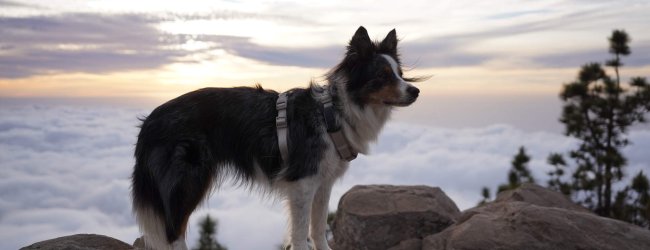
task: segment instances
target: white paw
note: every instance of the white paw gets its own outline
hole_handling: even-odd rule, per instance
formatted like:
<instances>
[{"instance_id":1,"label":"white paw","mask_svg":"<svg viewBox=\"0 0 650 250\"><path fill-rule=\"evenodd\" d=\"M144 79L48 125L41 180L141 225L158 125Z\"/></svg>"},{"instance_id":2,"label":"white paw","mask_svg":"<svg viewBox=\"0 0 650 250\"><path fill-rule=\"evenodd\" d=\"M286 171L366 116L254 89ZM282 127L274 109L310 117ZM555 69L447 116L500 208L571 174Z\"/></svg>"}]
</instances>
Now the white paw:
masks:
<instances>
[{"instance_id":1,"label":"white paw","mask_svg":"<svg viewBox=\"0 0 650 250\"><path fill-rule=\"evenodd\" d=\"M291 244L284 246L283 250L315 250L315 249L312 245L310 240L308 240L303 244Z\"/></svg>"}]
</instances>

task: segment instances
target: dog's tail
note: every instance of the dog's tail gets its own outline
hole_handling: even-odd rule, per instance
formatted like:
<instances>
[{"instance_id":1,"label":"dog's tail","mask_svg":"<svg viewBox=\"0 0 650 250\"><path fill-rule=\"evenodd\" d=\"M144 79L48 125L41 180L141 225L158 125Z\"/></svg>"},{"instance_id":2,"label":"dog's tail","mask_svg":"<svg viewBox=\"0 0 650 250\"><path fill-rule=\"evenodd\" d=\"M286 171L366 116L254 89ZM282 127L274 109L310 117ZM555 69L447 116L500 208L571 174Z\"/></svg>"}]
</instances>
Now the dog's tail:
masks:
<instances>
[{"instance_id":1,"label":"dog's tail","mask_svg":"<svg viewBox=\"0 0 650 250\"><path fill-rule=\"evenodd\" d=\"M187 246L185 245L184 240L180 238L171 243L168 242L166 235L165 221L153 209L141 208L134 208L134 211L140 230L143 234L144 243L147 249L174 250L186 250Z\"/></svg>"},{"instance_id":2,"label":"dog's tail","mask_svg":"<svg viewBox=\"0 0 650 250\"><path fill-rule=\"evenodd\" d=\"M139 141L136 145L136 163L132 177L132 188L133 210L138 224L143 235L146 248L161 250L183 250L188 249L184 240L189 216L203 199L210 187L213 179L212 170L208 167L204 167L191 156L198 156L194 143L178 143L171 148L159 147L146 147Z\"/></svg>"},{"instance_id":3,"label":"dog's tail","mask_svg":"<svg viewBox=\"0 0 650 250\"><path fill-rule=\"evenodd\" d=\"M165 212L163 198L160 191L161 187L156 174L153 170L163 169L156 165L161 162L155 158L163 155L156 155L157 150L146 151L140 140L136 146L136 163L132 177L132 186L133 212L140 230L143 234L143 237L146 249L151 249L170 250L177 249L169 242L175 242L177 239L170 241L167 233L167 220L172 215Z\"/></svg>"}]
</instances>

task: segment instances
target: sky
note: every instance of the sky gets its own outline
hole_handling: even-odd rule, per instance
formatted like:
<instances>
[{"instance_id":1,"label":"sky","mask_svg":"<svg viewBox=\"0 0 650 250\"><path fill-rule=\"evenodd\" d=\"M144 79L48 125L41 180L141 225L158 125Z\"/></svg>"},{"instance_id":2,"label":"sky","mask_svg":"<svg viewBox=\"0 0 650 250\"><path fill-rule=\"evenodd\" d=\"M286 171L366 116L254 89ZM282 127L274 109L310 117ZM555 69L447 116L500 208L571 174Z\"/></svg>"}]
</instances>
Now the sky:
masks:
<instances>
[{"instance_id":1,"label":"sky","mask_svg":"<svg viewBox=\"0 0 650 250\"><path fill-rule=\"evenodd\" d=\"M0 11L0 93L4 96L54 96L65 97L88 96L126 96L151 97L163 100L203 86L226 86L251 85L258 82L268 87L281 90L306 85L311 78L317 79L340 60L347 42L358 26L365 25L372 38L381 39L393 28L397 29L404 65L413 69L410 74L433 75L432 80L422 84L423 94L431 96L457 94L555 94L559 85L574 78L578 66L590 61L605 61L607 37L614 28L623 28L631 34L633 54L627 61L627 74L638 75L650 71L650 36L647 32L649 2L641 0L617 1L456 1L318 1L75 1L65 0L43 1L2 1Z\"/></svg>"},{"instance_id":2,"label":"sky","mask_svg":"<svg viewBox=\"0 0 650 250\"><path fill-rule=\"evenodd\" d=\"M131 214L128 192L138 120L164 101L194 89L209 86L226 87L259 84L279 91L306 86L310 80L323 81L322 76L341 59L347 43L360 24L367 28L372 39L381 40L393 27L397 31L402 59L408 76L429 75L430 79L415 85L422 90L419 100L410 107L397 109L370 155L356 159L346 177L335 186L330 208L335 210L339 196L355 184L431 185L440 187L464 210L478 202L480 188L505 182L511 158L522 144L532 153L531 169L542 182L549 167L544 161L550 152L567 152L576 142L562 135L563 127L558 121L562 105L557 96L563 84L574 80L581 64L608 60L607 39L613 29L625 29L631 37L632 55L623 59L622 77L650 76L650 2L642 0L604 1L595 0L551 1L263 1L76 1L72 0L26 1L0 0L0 249L16 249L40 240L75 233L100 233L131 243L139 235ZM285 218L281 204L232 187L224 187L191 217L190 226L207 213L220 219L219 239L232 249L274 249L284 236ZM635 127L628 135L633 144L624 150L629 159L628 173L650 168L650 159L645 151L650 145L650 126ZM191 226L187 240L192 244L199 231ZM244 240L252 231L258 236L256 241Z\"/></svg>"}]
</instances>

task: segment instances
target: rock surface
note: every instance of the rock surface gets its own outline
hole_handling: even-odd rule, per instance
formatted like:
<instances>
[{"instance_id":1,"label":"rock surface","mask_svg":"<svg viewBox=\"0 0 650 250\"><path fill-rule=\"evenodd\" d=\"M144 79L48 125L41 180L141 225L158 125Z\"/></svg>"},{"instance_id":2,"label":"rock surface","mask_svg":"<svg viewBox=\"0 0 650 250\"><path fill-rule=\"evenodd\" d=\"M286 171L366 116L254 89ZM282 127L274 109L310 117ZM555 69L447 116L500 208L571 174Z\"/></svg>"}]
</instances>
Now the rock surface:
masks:
<instances>
[{"instance_id":1,"label":"rock surface","mask_svg":"<svg viewBox=\"0 0 650 250\"><path fill-rule=\"evenodd\" d=\"M421 250L422 248L422 240L418 238L417 239L413 239L405 240L401 242L397 245L390 248L387 250Z\"/></svg>"},{"instance_id":2,"label":"rock surface","mask_svg":"<svg viewBox=\"0 0 650 250\"><path fill-rule=\"evenodd\" d=\"M525 184L518 188L500 193L495 201L463 212L456 223L442 232L425 238L422 244L422 249L426 250L451 249L457 250L492 249L512 250L521 249L650 249L650 231L627 223L595 215L585 208L574 203L560 193L532 184Z\"/></svg>"},{"instance_id":3,"label":"rock surface","mask_svg":"<svg viewBox=\"0 0 650 250\"><path fill-rule=\"evenodd\" d=\"M497 202L469 210L463 213L457 223L440 233L424 238L422 250L443 250L447 249L462 250L498 249L502 250L531 249L600 249L604 250L627 249L650 249L650 231L630 224L589 213L552 207L545 207L523 202L514 201L510 202Z\"/></svg>"},{"instance_id":4,"label":"rock surface","mask_svg":"<svg viewBox=\"0 0 650 250\"><path fill-rule=\"evenodd\" d=\"M573 202L563 194L545 188L535 184L525 183L516 189L504 191L498 194L494 202L497 203L503 202L520 201L540 206L561 208L571 210L590 213L591 211Z\"/></svg>"},{"instance_id":5,"label":"rock surface","mask_svg":"<svg viewBox=\"0 0 650 250\"><path fill-rule=\"evenodd\" d=\"M339 250L370 250L379 249L384 250L397 245L405 239L421 238L441 231L453 223L460 212L458 208L448 196L438 188L423 186L406 186L370 185L368 186L355 186L341 198L333 227L334 242L332 248Z\"/></svg>"},{"instance_id":6,"label":"rock surface","mask_svg":"<svg viewBox=\"0 0 650 250\"><path fill-rule=\"evenodd\" d=\"M21 248L20 250L86 250L129 250L134 248L132 246L116 239L105 236L92 234L76 234L43 241Z\"/></svg>"},{"instance_id":7,"label":"rock surface","mask_svg":"<svg viewBox=\"0 0 650 250\"><path fill-rule=\"evenodd\" d=\"M137 250L141 249L145 249L144 237L140 237L136 239L133 244L134 249L138 249Z\"/></svg>"}]
</instances>

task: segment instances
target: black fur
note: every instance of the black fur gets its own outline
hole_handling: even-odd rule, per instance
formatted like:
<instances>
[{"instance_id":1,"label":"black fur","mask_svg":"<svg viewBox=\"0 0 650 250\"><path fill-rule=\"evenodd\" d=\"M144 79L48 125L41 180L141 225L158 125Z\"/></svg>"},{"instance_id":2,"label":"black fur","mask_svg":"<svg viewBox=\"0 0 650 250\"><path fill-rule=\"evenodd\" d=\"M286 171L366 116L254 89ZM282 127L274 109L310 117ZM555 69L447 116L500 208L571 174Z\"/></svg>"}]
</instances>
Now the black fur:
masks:
<instances>
[{"instance_id":1,"label":"black fur","mask_svg":"<svg viewBox=\"0 0 650 250\"><path fill-rule=\"evenodd\" d=\"M234 174L240 181L247 182L256 177L254 167L256 162L268 179L282 178L287 181L293 181L315 174L326 145L321 136L322 116L318 110L317 103L310 95L311 89L296 89L291 92L288 110L290 164L281 177L281 159L278 148L275 121L277 114L275 104L278 97L278 92L264 90L259 86L255 88L246 87L230 88L206 88L191 92L174 99L158 107L143 121L136 146L135 154L136 162L132 178L133 184L132 190L135 208L152 208L157 215L164 218L168 242L173 242L180 236L188 218L218 177L228 172Z\"/></svg>"}]
</instances>

